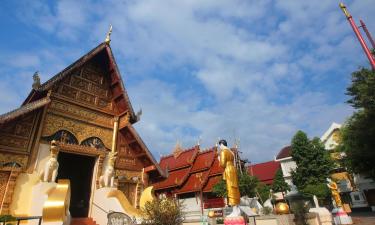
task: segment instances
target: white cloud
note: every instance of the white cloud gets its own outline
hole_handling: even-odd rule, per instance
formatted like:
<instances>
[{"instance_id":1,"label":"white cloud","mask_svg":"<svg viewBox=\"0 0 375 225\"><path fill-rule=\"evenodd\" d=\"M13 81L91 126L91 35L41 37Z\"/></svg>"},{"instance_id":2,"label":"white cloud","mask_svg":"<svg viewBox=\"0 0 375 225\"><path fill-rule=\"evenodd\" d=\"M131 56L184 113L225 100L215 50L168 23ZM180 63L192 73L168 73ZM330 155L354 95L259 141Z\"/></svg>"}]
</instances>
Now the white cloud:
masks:
<instances>
[{"instance_id":1,"label":"white cloud","mask_svg":"<svg viewBox=\"0 0 375 225\"><path fill-rule=\"evenodd\" d=\"M142 0L138 1L92 1L60 1L54 6L32 1L24 9L24 23L36 27L66 44L55 48L52 42L36 54L34 61L29 59L30 65L40 66L44 80L84 53L82 48L90 48L103 39L110 23L114 26L111 43L135 108L143 107L144 116L136 126L150 148L155 154L168 152L173 147L177 138L187 147L193 145L201 134L205 146L212 146L219 136L233 141L235 135L240 137L245 156L254 161L271 160L280 148L288 143L296 130L302 129L315 136L320 136L332 121L341 122L351 113L350 107L344 103L344 89L350 72L366 62L359 45L336 2L294 1L290 0L276 1L214 1L151 1ZM374 30L375 19L370 6L371 0L363 1L349 1L348 7L354 14L362 16L370 30Z\"/></svg>"}]
</instances>

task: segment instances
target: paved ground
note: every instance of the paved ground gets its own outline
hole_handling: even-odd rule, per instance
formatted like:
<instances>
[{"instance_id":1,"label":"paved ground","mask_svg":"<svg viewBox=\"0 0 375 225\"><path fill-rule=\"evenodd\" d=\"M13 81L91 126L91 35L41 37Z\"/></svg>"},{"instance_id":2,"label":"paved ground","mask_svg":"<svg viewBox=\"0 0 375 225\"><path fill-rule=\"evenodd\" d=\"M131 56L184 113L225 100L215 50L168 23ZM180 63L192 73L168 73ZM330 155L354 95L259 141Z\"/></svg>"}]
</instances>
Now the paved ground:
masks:
<instances>
[{"instance_id":1,"label":"paved ground","mask_svg":"<svg viewBox=\"0 0 375 225\"><path fill-rule=\"evenodd\" d=\"M355 225L375 225L375 212L363 212L359 213L352 213L351 216Z\"/></svg>"}]
</instances>

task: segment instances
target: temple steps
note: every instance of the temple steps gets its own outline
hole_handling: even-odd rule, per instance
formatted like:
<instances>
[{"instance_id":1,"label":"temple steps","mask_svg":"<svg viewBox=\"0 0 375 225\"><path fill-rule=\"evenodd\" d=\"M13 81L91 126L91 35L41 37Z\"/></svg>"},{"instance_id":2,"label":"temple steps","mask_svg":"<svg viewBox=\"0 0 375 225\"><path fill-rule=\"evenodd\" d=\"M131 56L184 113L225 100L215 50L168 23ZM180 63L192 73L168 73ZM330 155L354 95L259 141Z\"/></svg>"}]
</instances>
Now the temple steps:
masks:
<instances>
[{"instance_id":1,"label":"temple steps","mask_svg":"<svg viewBox=\"0 0 375 225\"><path fill-rule=\"evenodd\" d=\"M91 218L72 218L71 221L70 225L99 225Z\"/></svg>"}]
</instances>

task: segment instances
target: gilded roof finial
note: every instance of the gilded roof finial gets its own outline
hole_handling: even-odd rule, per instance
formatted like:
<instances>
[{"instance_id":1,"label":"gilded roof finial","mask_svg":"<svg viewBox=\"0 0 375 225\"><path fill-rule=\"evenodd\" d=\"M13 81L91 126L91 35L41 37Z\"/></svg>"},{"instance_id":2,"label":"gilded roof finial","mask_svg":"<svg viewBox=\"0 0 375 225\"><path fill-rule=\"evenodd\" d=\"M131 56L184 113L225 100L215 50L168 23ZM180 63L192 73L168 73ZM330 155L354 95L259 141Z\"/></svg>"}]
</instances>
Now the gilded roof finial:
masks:
<instances>
[{"instance_id":1,"label":"gilded roof finial","mask_svg":"<svg viewBox=\"0 0 375 225\"><path fill-rule=\"evenodd\" d=\"M342 10L347 18L350 18L351 16L346 7L344 4L344 3L341 2L339 5Z\"/></svg>"},{"instance_id":2,"label":"gilded roof finial","mask_svg":"<svg viewBox=\"0 0 375 225\"><path fill-rule=\"evenodd\" d=\"M33 82L32 87L35 91L36 90L40 87L41 84L39 75L39 71L36 71L33 76Z\"/></svg>"},{"instance_id":3,"label":"gilded roof finial","mask_svg":"<svg viewBox=\"0 0 375 225\"><path fill-rule=\"evenodd\" d=\"M105 39L105 41L108 45L110 43L111 39L110 38L112 31L112 25L110 25L110 27Z\"/></svg>"},{"instance_id":4,"label":"gilded roof finial","mask_svg":"<svg viewBox=\"0 0 375 225\"><path fill-rule=\"evenodd\" d=\"M173 154L175 158L176 158L181 154L183 150L181 144L181 143L178 139L175 146L175 147L173 151Z\"/></svg>"}]
</instances>

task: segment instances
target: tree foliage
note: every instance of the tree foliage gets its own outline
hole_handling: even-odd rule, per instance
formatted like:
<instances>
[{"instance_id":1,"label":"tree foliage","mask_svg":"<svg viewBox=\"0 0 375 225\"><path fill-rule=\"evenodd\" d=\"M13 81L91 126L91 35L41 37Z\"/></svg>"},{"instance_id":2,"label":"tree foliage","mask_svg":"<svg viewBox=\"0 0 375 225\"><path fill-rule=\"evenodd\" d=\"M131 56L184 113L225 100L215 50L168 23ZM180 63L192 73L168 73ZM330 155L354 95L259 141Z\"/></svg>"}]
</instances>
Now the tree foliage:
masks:
<instances>
[{"instance_id":1,"label":"tree foliage","mask_svg":"<svg viewBox=\"0 0 375 225\"><path fill-rule=\"evenodd\" d=\"M281 169L278 169L274 177L272 186L272 190L275 192L280 192L284 194L285 192L290 191L290 188L288 184L285 180Z\"/></svg>"},{"instance_id":2,"label":"tree foliage","mask_svg":"<svg viewBox=\"0 0 375 225\"><path fill-rule=\"evenodd\" d=\"M258 195L257 196L259 197L262 204L268 199L270 198L270 187L265 184L261 182L259 182L257 186L257 189L256 190Z\"/></svg>"},{"instance_id":3,"label":"tree foliage","mask_svg":"<svg viewBox=\"0 0 375 225\"><path fill-rule=\"evenodd\" d=\"M326 183L326 178L329 177L332 167L332 163L330 157L328 153L325 149L319 138L314 138L313 140L309 140L306 134L302 131L298 131L295 135L292 140L292 152L291 154L293 159L296 163L297 167L292 173L292 178L293 182L297 187L299 191L303 194L310 195L305 188L313 186L317 186L314 188L323 188L322 193L326 193L327 186L318 185Z\"/></svg>"},{"instance_id":4,"label":"tree foliage","mask_svg":"<svg viewBox=\"0 0 375 225\"><path fill-rule=\"evenodd\" d=\"M341 130L342 137L340 146L338 147L340 151L344 151L347 155L344 160L345 164L354 172L359 173L363 173L368 175L375 180L375 167L373 163L375 160L375 83L375 70L371 71L363 68L352 74L352 82L347 90L347 94L352 97L348 101L354 108L358 109L346 122L344 126Z\"/></svg>"},{"instance_id":5,"label":"tree foliage","mask_svg":"<svg viewBox=\"0 0 375 225\"><path fill-rule=\"evenodd\" d=\"M143 220L142 225L181 225L183 221L183 215L182 208L179 204L175 199L164 198L162 199L156 199L151 202L147 202L142 210L145 219Z\"/></svg>"}]
</instances>

